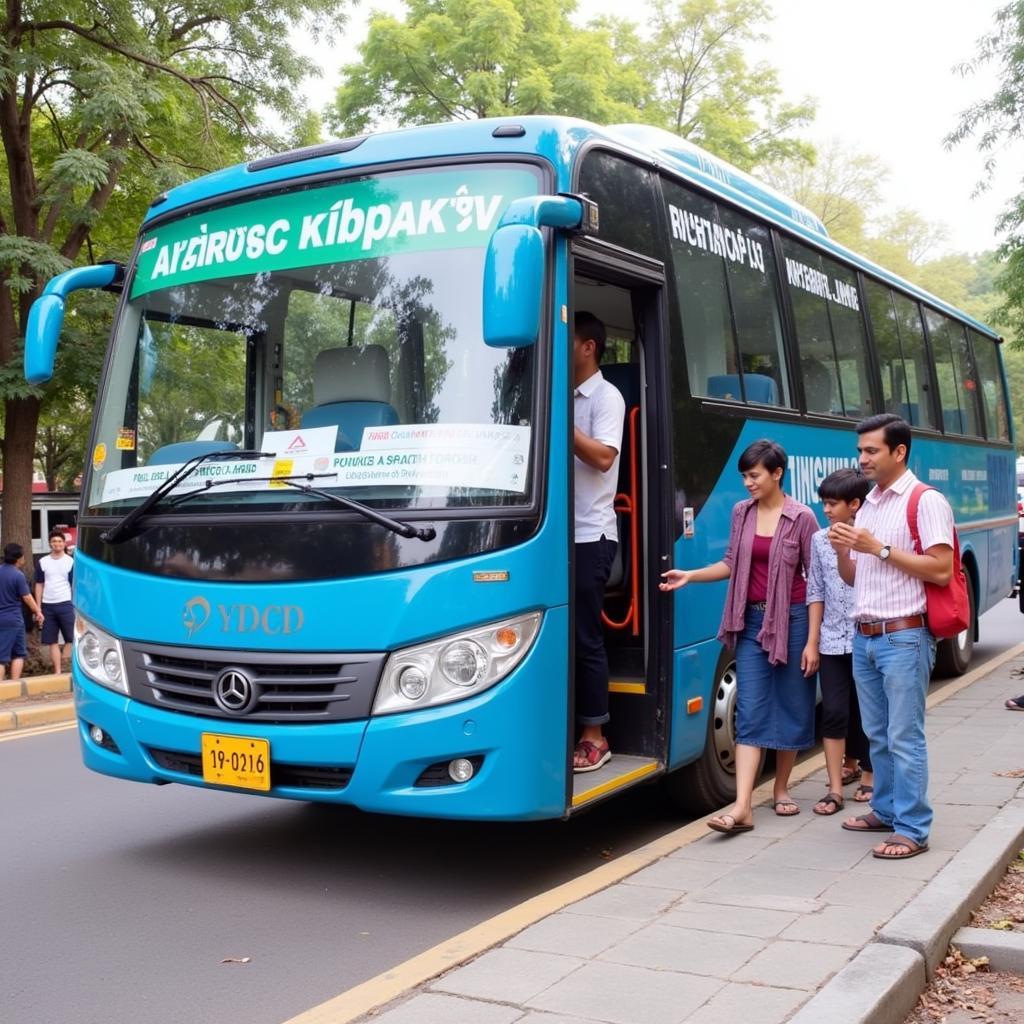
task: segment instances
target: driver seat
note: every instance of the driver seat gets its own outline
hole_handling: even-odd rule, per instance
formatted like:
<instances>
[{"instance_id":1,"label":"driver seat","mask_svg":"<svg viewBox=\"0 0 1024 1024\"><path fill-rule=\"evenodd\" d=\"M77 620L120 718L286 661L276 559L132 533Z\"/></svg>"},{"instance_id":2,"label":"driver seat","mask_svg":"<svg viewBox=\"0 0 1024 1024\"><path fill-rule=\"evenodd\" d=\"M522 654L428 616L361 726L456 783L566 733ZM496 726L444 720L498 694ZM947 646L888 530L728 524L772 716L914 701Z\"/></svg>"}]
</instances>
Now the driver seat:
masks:
<instances>
[{"instance_id":1,"label":"driver seat","mask_svg":"<svg viewBox=\"0 0 1024 1024\"><path fill-rule=\"evenodd\" d=\"M303 414L300 425L304 428L336 426L338 430L335 451L350 451L360 448L364 428L400 423L398 413L391 404L390 361L386 349L380 345L368 345L364 347L340 347L321 350L315 358L313 372L313 388L314 406Z\"/></svg>"}]
</instances>

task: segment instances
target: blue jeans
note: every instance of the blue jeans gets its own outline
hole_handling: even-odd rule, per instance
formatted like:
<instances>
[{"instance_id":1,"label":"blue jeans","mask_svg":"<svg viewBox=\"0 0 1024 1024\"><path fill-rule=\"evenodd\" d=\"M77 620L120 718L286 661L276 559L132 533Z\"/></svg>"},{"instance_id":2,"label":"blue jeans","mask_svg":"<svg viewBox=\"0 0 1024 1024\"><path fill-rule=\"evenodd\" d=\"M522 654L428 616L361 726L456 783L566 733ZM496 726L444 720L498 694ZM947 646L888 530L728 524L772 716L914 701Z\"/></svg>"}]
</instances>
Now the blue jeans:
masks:
<instances>
[{"instance_id":1,"label":"blue jeans","mask_svg":"<svg viewBox=\"0 0 1024 1024\"><path fill-rule=\"evenodd\" d=\"M933 815L927 796L928 780L927 748L924 725L926 696L935 656L935 639L925 627L866 637L857 631L854 637L853 668L864 730L869 738L874 781L871 805L874 813L883 823L892 825L893 831L919 844L927 842Z\"/></svg>"}]
</instances>

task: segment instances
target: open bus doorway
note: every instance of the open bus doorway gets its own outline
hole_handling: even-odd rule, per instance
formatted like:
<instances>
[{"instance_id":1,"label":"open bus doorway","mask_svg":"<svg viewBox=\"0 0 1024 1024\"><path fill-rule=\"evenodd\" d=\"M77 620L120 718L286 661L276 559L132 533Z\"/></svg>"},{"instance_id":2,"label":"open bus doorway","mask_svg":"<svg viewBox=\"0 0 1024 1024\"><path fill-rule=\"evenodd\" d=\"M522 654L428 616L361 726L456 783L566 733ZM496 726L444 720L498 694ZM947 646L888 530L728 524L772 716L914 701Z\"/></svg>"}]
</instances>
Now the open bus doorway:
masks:
<instances>
[{"instance_id":1,"label":"open bus doorway","mask_svg":"<svg viewBox=\"0 0 1024 1024\"><path fill-rule=\"evenodd\" d=\"M613 759L598 771L573 776L571 809L579 809L599 798L663 772L667 761L670 687L670 602L660 599L657 589L658 567L671 550L667 495L657 466L668 465L666 415L661 387L666 375L658 373L663 347L662 290L657 270L644 266L636 276L620 265L613 268L577 258L570 325L575 311L589 311L606 325L608 341L600 372L623 395L625 410L615 501L618 546L606 590L602 618L609 665L609 722L604 729ZM574 724L569 749L576 738Z\"/></svg>"}]
</instances>

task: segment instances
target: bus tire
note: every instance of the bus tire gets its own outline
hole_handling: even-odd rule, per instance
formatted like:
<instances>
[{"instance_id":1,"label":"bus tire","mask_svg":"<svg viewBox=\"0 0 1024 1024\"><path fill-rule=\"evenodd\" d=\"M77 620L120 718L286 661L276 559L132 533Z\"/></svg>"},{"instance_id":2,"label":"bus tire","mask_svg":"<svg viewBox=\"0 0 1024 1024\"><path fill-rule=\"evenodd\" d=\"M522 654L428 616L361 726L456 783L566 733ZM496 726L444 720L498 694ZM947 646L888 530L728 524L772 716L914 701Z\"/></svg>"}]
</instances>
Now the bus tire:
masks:
<instances>
[{"instance_id":1,"label":"bus tire","mask_svg":"<svg viewBox=\"0 0 1024 1024\"><path fill-rule=\"evenodd\" d=\"M726 649L722 653L716 666L715 679L708 711L708 723L704 748L698 759L666 776L664 785L668 798L678 810L691 815L701 815L715 811L733 802L736 794L735 757L736 666L734 652ZM762 752L762 768L765 760Z\"/></svg>"},{"instance_id":2,"label":"bus tire","mask_svg":"<svg viewBox=\"0 0 1024 1024\"><path fill-rule=\"evenodd\" d=\"M939 641L937 645L935 664L935 675L942 677L953 677L965 674L969 669L973 653L977 625L976 618L976 604L973 583L969 573L967 590L970 622L967 628L955 637Z\"/></svg>"}]
</instances>

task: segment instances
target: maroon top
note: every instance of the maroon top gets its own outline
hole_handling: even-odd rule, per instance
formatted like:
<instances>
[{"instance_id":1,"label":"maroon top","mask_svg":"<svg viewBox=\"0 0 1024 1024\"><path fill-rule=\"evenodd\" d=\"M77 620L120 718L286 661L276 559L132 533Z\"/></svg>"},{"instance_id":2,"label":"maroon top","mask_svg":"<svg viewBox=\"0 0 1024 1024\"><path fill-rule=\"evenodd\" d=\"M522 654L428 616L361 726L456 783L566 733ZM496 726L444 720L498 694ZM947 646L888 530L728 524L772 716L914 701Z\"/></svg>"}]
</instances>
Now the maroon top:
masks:
<instances>
[{"instance_id":1,"label":"maroon top","mask_svg":"<svg viewBox=\"0 0 1024 1024\"><path fill-rule=\"evenodd\" d=\"M750 572L747 597L748 603L760 603L767 601L768 587L768 568L772 537L755 534L751 553Z\"/></svg>"},{"instance_id":2,"label":"maroon top","mask_svg":"<svg viewBox=\"0 0 1024 1024\"><path fill-rule=\"evenodd\" d=\"M767 604L764 620L757 639L773 664L786 664L788 657L788 635L789 613L795 588L795 578L799 577L803 586L803 575L810 562L812 536L819 528L813 511L787 495L769 553ZM718 638L724 645L733 649L744 628L752 550L756 531L756 501L747 499L737 503L733 510L728 544L724 559L731 571Z\"/></svg>"},{"instance_id":3,"label":"maroon top","mask_svg":"<svg viewBox=\"0 0 1024 1024\"><path fill-rule=\"evenodd\" d=\"M767 601L768 591L768 568L773 537L755 534L751 553L750 572L747 597L747 603L759 603ZM806 604L806 578L797 571L793 578L790 596L790 604Z\"/></svg>"}]
</instances>

